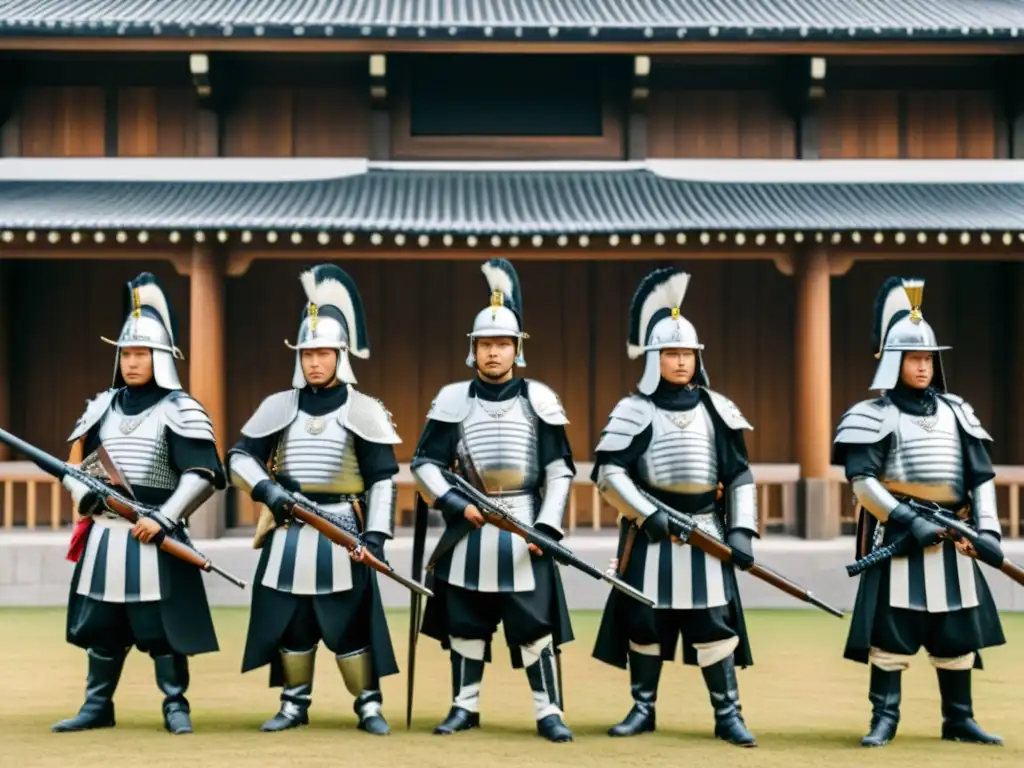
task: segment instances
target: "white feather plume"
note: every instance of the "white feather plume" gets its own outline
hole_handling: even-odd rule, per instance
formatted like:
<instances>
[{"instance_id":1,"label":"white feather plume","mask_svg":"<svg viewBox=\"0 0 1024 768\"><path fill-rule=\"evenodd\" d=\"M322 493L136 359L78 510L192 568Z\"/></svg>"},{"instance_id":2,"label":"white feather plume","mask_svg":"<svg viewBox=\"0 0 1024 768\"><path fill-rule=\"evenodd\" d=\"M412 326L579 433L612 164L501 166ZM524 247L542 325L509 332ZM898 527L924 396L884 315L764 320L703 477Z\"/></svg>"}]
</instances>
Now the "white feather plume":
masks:
<instances>
[{"instance_id":1,"label":"white feather plume","mask_svg":"<svg viewBox=\"0 0 1024 768\"><path fill-rule=\"evenodd\" d=\"M355 308L350 294L346 286L333 278L326 278L317 283L314 270L309 270L300 274L300 281L306 294L308 301L318 306L334 306L340 311L345 319L349 337L348 352L362 359L369 358L369 350L361 346L361 339L357 338L357 329Z\"/></svg>"},{"instance_id":2,"label":"white feather plume","mask_svg":"<svg viewBox=\"0 0 1024 768\"><path fill-rule=\"evenodd\" d=\"M673 275L654 289L650 293L644 301L641 309L639 325L640 332L639 345L627 344L627 354L630 359L636 359L642 355L651 319L655 313L662 309L680 308L686 294L691 275L682 271Z\"/></svg>"},{"instance_id":3,"label":"white feather plume","mask_svg":"<svg viewBox=\"0 0 1024 768\"><path fill-rule=\"evenodd\" d=\"M158 313L171 341L171 346L175 346L177 341L174 337L169 306L166 297L160 287L154 283L146 283L136 287L140 304L149 307Z\"/></svg>"},{"instance_id":4,"label":"white feather plume","mask_svg":"<svg viewBox=\"0 0 1024 768\"><path fill-rule=\"evenodd\" d=\"M513 300L513 285L509 274L497 266L491 265L488 261L481 265L481 270L487 281L490 291L500 291L507 302Z\"/></svg>"},{"instance_id":5,"label":"white feather plume","mask_svg":"<svg viewBox=\"0 0 1024 768\"><path fill-rule=\"evenodd\" d=\"M880 346L874 357L879 358L884 347L889 324L895 314L901 311L911 312L912 308L904 285L897 285L890 290L883 305L881 320Z\"/></svg>"}]
</instances>

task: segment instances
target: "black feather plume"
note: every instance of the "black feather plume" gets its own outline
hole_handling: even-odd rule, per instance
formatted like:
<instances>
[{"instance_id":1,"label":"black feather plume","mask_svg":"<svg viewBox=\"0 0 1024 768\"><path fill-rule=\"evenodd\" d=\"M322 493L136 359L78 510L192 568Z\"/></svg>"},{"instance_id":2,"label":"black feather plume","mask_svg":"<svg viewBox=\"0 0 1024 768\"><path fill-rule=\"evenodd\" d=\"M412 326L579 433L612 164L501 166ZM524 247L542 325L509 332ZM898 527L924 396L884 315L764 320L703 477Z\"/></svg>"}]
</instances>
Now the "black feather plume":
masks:
<instances>
[{"instance_id":1,"label":"black feather plume","mask_svg":"<svg viewBox=\"0 0 1024 768\"><path fill-rule=\"evenodd\" d=\"M143 312L161 321L170 333L175 345L179 339L177 318L166 292L157 278L150 272L143 272L127 283L123 308L123 316L126 320L134 309L134 294L136 289L139 290Z\"/></svg>"},{"instance_id":2,"label":"black feather plume","mask_svg":"<svg viewBox=\"0 0 1024 768\"><path fill-rule=\"evenodd\" d=\"M482 265L481 269L487 281L489 293L497 290L501 292L503 297L503 305L514 313L519 321L520 329L524 329L523 320L523 310L522 297L519 279L516 271L511 262L503 258L492 258Z\"/></svg>"},{"instance_id":3,"label":"black feather plume","mask_svg":"<svg viewBox=\"0 0 1024 768\"><path fill-rule=\"evenodd\" d=\"M901 312L909 312L910 308L903 285L903 278L893 276L886 279L876 296L873 314L874 319L872 333L872 354L878 354L885 335L895 315Z\"/></svg>"}]
</instances>

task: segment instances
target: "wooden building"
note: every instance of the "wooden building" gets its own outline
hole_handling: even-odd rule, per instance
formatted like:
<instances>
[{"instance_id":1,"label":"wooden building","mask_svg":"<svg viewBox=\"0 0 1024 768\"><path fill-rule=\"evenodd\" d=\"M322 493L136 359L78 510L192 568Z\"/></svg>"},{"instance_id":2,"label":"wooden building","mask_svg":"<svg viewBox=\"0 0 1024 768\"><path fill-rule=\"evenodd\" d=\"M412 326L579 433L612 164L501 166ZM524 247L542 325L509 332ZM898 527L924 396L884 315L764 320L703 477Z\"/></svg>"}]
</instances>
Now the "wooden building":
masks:
<instances>
[{"instance_id":1,"label":"wooden building","mask_svg":"<svg viewBox=\"0 0 1024 768\"><path fill-rule=\"evenodd\" d=\"M430 400L442 384L467 375L465 333L486 296L478 264L496 254L514 260L523 283L529 374L558 389L570 414L569 438L586 461L612 404L635 384L639 369L625 358L626 307L640 277L659 263L683 263L694 276L685 309L700 333L713 386L732 397L757 427L749 442L754 463L799 465L799 528L808 536L832 536L840 529L828 492L833 424L848 404L866 395L874 362L868 349L874 293L889 273L926 277L925 315L953 350L944 358L952 388L970 400L995 437L993 459L1000 465L1024 464L1024 411L1018 406L1022 375L1016 352L1024 342L1024 170L1024 95L1020 52L1024 10L998 12L950 0L865 21L879 4L813 0L771 5L736 0L727 19L704 18L685 0L648 4L662 16L622 20L639 5L621 0L574 0L561 4L516 0L496 6L481 0L457 5L464 17L431 16L441 6L337 3L280 11L270 0L221 0L163 8L117 0L86 4L16 0L0 12L0 425L57 454L86 397L108 385L113 355L97 338L119 329L123 283L143 269L155 272L169 289L181 322L185 383L213 415L222 445L229 445L262 396L288 386L293 356L281 342L294 334L303 300L297 273L315 262L337 261L356 278L369 314L372 357L355 368L362 388L386 401L404 438L398 458L408 461ZM3 518L12 524L35 519L35 508Z\"/></svg>"}]
</instances>

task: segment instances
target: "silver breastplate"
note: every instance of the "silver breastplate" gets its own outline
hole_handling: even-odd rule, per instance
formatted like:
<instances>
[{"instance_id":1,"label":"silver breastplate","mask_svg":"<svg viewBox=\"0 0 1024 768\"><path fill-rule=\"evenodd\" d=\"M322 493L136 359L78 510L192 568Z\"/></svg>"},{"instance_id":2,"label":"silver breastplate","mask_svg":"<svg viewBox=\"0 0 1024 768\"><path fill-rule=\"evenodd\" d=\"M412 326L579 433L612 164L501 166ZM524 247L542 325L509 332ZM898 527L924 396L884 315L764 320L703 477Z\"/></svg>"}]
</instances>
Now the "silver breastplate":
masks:
<instances>
[{"instance_id":1,"label":"silver breastplate","mask_svg":"<svg viewBox=\"0 0 1024 768\"><path fill-rule=\"evenodd\" d=\"M714 424L705 406L703 401L690 411L672 411L656 409L651 423L652 433L651 441L639 464L639 473L643 481L650 487L669 492L685 494L698 494L714 490L718 483L717 453L715 446Z\"/></svg>"},{"instance_id":2,"label":"silver breastplate","mask_svg":"<svg viewBox=\"0 0 1024 768\"><path fill-rule=\"evenodd\" d=\"M464 472L473 484L490 494L534 491L539 483L537 418L525 398L518 397L498 402L475 399L468 416L460 425L460 437L456 451Z\"/></svg>"},{"instance_id":3,"label":"silver breastplate","mask_svg":"<svg viewBox=\"0 0 1024 768\"><path fill-rule=\"evenodd\" d=\"M897 428L893 433L890 448L880 481L890 492L942 503L958 503L964 500L963 463L962 447L955 414L947 404L937 399L937 410L933 416L915 416L900 412Z\"/></svg>"},{"instance_id":4,"label":"silver breastplate","mask_svg":"<svg viewBox=\"0 0 1024 768\"><path fill-rule=\"evenodd\" d=\"M290 425L281 433L273 459L272 469L277 479L284 479L297 486L300 492L351 495L361 494L366 489L359 469L352 434L339 422L339 409L322 416L312 416L300 410Z\"/></svg>"},{"instance_id":5,"label":"silver breastplate","mask_svg":"<svg viewBox=\"0 0 1024 768\"><path fill-rule=\"evenodd\" d=\"M161 405L158 403L141 413L133 416L125 416L119 410L117 405L113 405L102 420L98 435L101 443L117 466L124 474L133 487L137 486L162 489L175 489L180 479L170 466L166 430Z\"/></svg>"}]
</instances>

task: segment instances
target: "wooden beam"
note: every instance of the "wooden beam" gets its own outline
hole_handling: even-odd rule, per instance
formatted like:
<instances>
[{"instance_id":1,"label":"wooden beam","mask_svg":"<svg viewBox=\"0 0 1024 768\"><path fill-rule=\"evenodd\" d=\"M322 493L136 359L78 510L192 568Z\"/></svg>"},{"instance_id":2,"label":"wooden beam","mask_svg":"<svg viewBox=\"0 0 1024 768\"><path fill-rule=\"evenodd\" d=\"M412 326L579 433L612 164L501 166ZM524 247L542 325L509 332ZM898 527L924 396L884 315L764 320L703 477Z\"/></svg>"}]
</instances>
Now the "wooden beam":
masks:
<instances>
[{"instance_id":1,"label":"wooden beam","mask_svg":"<svg viewBox=\"0 0 1024 768\"><path fill-rule=\"evenodd\" d=\"M108 247L84 245L80 247L54 247L46 245L31 244L23 245L4 244L0 244L0 259L98 260L142 260L149 259L170 261L180 275L188 275L191 267L192 256L188 246L175 249L163 248L148 248L137 245L131 245Z\"/></svg>"},{"instance_id":2,"label":"wooden beam","mask_svg":"<svg viewBox=\"0 0 1024 768\"><path fill-rule=\"evenodd\" d=\"M217 248L207 245L198 245L193 249L190 288L189 391L203 405L213 422L218 449L222 455L226 450L227 402L225 359L225 311L224 256ZM193 528L193 534L205 537L217 536L224 527L223 494L218 494L197 515Z\"/></svg>"},{"instance_id":3,"label":"wooden beam","mask_svg":"<svg viewBox=\"0 0 1024 768\"><path fill-rule=\"evenodd\" d=\"M255 260L295 260L315 262L365 260L400 261L483 261L493 257L509 258L518 261L662 261L680 259L699 260L755 261L788 257L786 253L767 248L756 250L726 250L710 247L700 250L662 249L623 247L619 249L602 249L584 250L577 248L556 249L522 246L515 248L500 247L447 249L430 248L416 249L368 249L363 247L344 249L326 247L318 249L304 248L273 250L232 250L228 252L226 274L233 277L244 275Z\"/></svg>"},{"instance_id":4,"label":"wooden beam","mask_svg":"<svg viewBox=\"0 0 1024 768\"><path fill-rule=\"evenodd\" d=\"M0 258L0 427L11 430L11 387L12 381L10 363L10 336L14 326L9 322L10 306L8 298L11 294L11 286L9 285L10 265ZM6 444L0 444L0 462L12 460L12 452Z\"/></svg>"},{"instance_id":5,"label":"wooden beam","mask_svg":"<svg viewBox=\"0 0 1024 768\"><path fill-rule=\"evenodd\" d=\"M587 54L666 55L714 54L725 55L770 55L799 54L865 56L891 55L966 56L997 56L1020 53L1020 42L972 40L956 41L876 41L689 41L683 40L618 42L452 40L348 39L263 37L253 38L154 37L150 38L0 36L0 50L18 51L161 52L225 51L273 54L286 53L314 54L319 53L467 53L530 54L543 53L573 55Z\"/></svg>"},{"instance_id":6,"label":"wooden beam","mask_svg":"<svg viewBox=\"0 0 1024 768\"><path fill-rule=\"evenodd\" d=\"M812 62L816 60L827 61L824 57L802 56L786 56L781 63L781 97L787 111L793 121L796 144L795 155L798 159L820 159L820 117L821 105L825 97L825 85L823 77L814 77L814 73Z\"/></svg>"}]
</instances>

